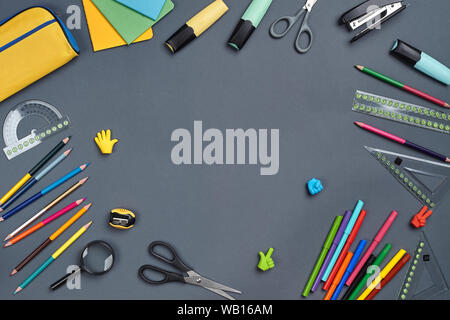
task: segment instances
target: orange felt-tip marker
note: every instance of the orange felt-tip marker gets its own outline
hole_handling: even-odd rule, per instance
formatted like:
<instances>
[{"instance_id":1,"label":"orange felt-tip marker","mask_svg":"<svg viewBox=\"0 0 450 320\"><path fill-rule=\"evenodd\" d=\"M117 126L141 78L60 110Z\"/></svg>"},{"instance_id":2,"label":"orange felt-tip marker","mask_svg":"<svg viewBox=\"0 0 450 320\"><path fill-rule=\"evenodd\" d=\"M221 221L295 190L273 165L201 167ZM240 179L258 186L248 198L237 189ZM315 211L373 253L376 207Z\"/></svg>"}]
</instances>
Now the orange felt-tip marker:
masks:
<instances>
[{"instance_id":1,"label":"orange felt-tip marker","mask_svg":"<svg viewBox=\"0 0 450 320\"><path fill-rule=\"evenodd\" d=\"M327 292L323 299L324 300L330 300L332 296L347 268L353 256L353 252L347 252L347 253L343 262L340 266L338 271L334 279L330 288Z\"/></svg>"},{"instance_id":2,"label":"orange felt-tip marker","mask_svg":"<svg viewBox=\"0 0 450 320\"><path fill-rule=\"evenodd\" d=\"M328 290L332 284L333 280L337 273L339 269L339 267L345 258L346 255L356 237L357 234L364 220L366 215L366 211L365 210L361 210L361 212L343 248L328 278L323 287L324 290Z\"/></svg>"}]
</instances>

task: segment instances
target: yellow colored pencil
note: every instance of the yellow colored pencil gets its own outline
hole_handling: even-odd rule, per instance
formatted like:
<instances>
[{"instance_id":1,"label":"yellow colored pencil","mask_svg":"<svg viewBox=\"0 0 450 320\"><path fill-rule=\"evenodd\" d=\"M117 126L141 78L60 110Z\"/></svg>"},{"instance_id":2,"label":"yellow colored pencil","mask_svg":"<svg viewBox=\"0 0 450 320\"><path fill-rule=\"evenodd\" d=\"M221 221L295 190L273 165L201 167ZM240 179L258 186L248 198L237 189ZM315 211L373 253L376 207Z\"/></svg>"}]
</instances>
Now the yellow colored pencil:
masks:
<instances>
[{"instance_id":1,"label":"yellow colored pencil","mask_svg":"<svg viewBox=\"0 0 450 320\"><path fill-rule=\"evenodd\" d=\"M27 286L44 270L54 261L65 251L67 250L69 246L77 240L80 236L84 234L91 225L93 221L91 221L82 227L56 251L38 268L34 272L15 290L14 294L16 294L22 290Z\"/></svg>"}]
</instances>

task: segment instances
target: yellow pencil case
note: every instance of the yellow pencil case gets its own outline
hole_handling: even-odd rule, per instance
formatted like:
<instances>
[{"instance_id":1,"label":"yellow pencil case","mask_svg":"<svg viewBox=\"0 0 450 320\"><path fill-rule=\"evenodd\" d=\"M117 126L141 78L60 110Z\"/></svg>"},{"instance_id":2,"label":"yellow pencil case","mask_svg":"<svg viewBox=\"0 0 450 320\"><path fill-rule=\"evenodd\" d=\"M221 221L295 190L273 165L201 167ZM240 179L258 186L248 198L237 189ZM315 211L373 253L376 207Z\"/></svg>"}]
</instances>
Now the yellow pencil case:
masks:
<instances>
[{"instance_id":1,"label":"yellow pencil case","mask_svg":"<svg viewBox=\"0 0 450 320\"><path fill-rule=\"evenodd\" d=\"M20 12L0 22L0 102L9 97L70 61L79 55L79 48L73 36L61 20L52 10L44 7L31 7Z\"/></svg>"}]
</instances>

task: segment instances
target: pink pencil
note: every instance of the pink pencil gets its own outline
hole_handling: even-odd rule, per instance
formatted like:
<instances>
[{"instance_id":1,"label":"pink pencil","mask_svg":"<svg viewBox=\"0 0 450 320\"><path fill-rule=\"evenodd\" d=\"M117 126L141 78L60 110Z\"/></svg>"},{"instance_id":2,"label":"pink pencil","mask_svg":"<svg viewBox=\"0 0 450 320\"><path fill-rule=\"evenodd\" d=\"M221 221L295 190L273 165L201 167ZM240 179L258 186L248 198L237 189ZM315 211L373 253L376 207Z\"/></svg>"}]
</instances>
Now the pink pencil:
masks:
<instances>
[{"instance_id":1,"label":"pink pencil","mask_svg":"<svg viewBox=\"0 0 450 320\"><path fill-rule=\"evenodd\" d=\"M29 228L15 237L8 241L4 246L4 247L8 247L16 243L25 238L46 225L66 213L73 209L82 203L85 199L86 198L82 198L82 199L76 201L70 204L64 208L47 218L35 225Z\"/></svg>"},{"instance_id":2,"label":"pink pencil","mask_svg":"<svg viewBox=\"0 0 450 320\"><path fill-rule=\"evenodd\" d=\"M350 286L355 278L377 246L381 241L391 226L398 214L395 210L393 210L379 231L371 244L347 280L345 284L348 286Z\"/></svg>"}]
</instances>

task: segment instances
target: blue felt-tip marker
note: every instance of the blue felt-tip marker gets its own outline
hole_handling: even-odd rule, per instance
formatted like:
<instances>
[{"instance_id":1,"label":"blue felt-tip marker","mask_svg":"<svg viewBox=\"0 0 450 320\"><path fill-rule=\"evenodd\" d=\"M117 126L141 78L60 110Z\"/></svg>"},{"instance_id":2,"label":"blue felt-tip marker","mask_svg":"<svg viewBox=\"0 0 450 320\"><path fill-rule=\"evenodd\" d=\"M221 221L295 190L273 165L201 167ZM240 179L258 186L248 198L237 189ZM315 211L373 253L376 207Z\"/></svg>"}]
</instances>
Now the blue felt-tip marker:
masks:
<instances>
[{"instance_id":1,"label":"blue felt-tip marker","mask_svg":"<svg viewBox=\"0 0 450 320\"><path fill-rule=\"evenodd\" d=\"M356 265L358 260L362 253L368 241L364 240L360 240L360 241L354 254L344 274L334 292L331 298L331 300L337 300L337 299L345 284L345 283L350 275L354 269Z\"/></svg>"}]
</instances>

